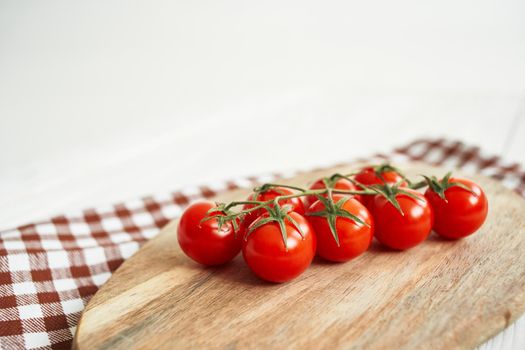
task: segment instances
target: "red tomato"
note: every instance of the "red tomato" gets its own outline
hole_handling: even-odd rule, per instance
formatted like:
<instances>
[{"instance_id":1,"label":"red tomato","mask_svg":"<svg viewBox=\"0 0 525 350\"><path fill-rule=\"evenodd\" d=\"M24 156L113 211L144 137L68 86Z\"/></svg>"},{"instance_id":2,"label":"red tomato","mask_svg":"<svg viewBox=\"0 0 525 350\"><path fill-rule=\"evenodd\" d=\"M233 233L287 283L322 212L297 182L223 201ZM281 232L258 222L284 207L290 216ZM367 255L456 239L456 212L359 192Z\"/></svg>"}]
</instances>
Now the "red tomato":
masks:
<instances>
[{"instance_id":1,"label":"red tomato","mask_svg":"<svg viewBox=\"0 0 525 350\"><path fill-rule=\"evenodd\" d=\"M374 167L363 167L360 171L354 178L359 183L369 186L379 184L377 185L383 184L394 185L403 180L403 177L395 171L385 171L380 174L384 180L384 182L376 173ZM373 199L373 196L368 196L364 195L366 196L362 196L361 202L369 208ZM401 186L406 186L407 184L404 180L401 184Z\"/></svg>"},{"instance_id":2,"label":"red tomato","mask_svg":"<svg viewBox=\"0 0 525 350\"><path fill-rule=\"evenodd\" d=\"M233 259L240 251L242 244L242 232L234 233L233 225L229 222L223 225L219 231L217 219L212 219L201 222L206 215L208 210L216 206L213 202L204 201L192 204L185 210L179 222L178 229L178 241L181 248L186 255L198 263L209 266L223 264Z\"/></svg>"},{"instance_id":3,"label":"red tomato","mask_svg":"<svg viewBox=\"0 0 525 350\"><path fill-rule=\"evenodd\" d=\"M410 189L404 189L418 198L417 200L405 194L400 193L395 196L404 214L403 216L383 195L375 195L370 205L370 210L373 216L375 225L375 236L382 244L393 249L400 250L408 249L415 246L425 240L432 230L433 216L432 208L426 198L420 193Z\"/></svg>"},{"instance_id":4,"label":"red tomato","mask_svg":"<svg viewBox=\"0 0 525 350\"><path fill-rule=\"evenodd\" d=\"M347 191L355 191L359 190L352 182L344 178L340 178L335 182L334 187L335 189ZM326 188L325 184L322 178L314 182L308 189L314 190L318 190ZM312 195L304 197L304 201L306 209L307 209L314 203L319 199L315 196ZM357 195L355 199L361 200L361 196ZM323 196L326 197L326 195Z\"/></svg>"},{"instance_id":5,"label":"red tomato","mask_svg":"<svg viewBox=\"0 0 525 350\"><path fill-rule=\"evenodd\" d=\"M279 196L293 195L291 194L295 193L286 188L280 187L273 187L269 189L256 195L255 193L251 194L248 200L264 201L268 201L274 199ZM305 211L304 204L298 196L297 198L292 198L279 201L280 206L287 205L287 204L292 206L292 210L302 215L305 215ZM247 227L260 216L267 212L263 209L258 209L246 215L244 219L244 225ZM248 204L244 205L244 209L248 209L253 207L256 205Z\"/></svg>"},{"instance_id":6,"label":"red tomato","mask_svg":"<svg viewBox=\"0 0 525 350\"><path fill-rule=\"evenodd\" d=\"M485 221L488 211L488 201L482 189L476 184L470 180L458 178L450 178L449 182L461 183L473 192L457 186L453 186L446 189L444 193L447 201L443 200L437 193L428 188L425 194L433 209L435 219L433 228L436 233L443 237L450 239L459 239L467 236L475 232Z\"/></svg>"},{"instance_id":7,"label":"red tomato","mask_svg":"<svg viewBox=\"0 0 525 350\"><path fill-rule=\"evenodd\" d=\"M395 171L385 171L380 174L384 180L384 181L377 175L373 167L366 167L361 169L359 173L355 175L355 180L361 183L366 185L381 184L385 184L393 185L403 180L403 177Z\"/></svg>"},{"instance_id":8,"label":"red tomato","mask_svg":"<svg viewBox=\"0 0 525 350\"><path fill-rule=\"evenodd\" d=\"M269 222L255 229L247 238L243 243L242 251L244 259L249 267L256 275L265 280L279 283L288 281L297 277L305 271L311 263L315 255L316 243L316 238L312 228L308 221L302 215L292 212L289 215L296 221L301 228L304 234L304 239L295 226L285 219L285 224L287 235L287 250L285 247L278 222ZM264 215L257 220L264 219ZM256 221L251 225L256 225Z\"/></svg>"},{"instance_id":9,"label":"red tomato","mask_svg":"<svg viewBox=\"0 0 525 350\"><path fill-rule=\"evenodd\" d=\"M345 262L358 256L367 250L370 245L373 238L373 222L372 217L368 210L356 199L350 198L340 208L359 218L369 226L364 225L347 218L337 217L336 222L336 229L339 241L338 245L331 231L326 217L314 216L310 216L309 220L313 227L317 237L317 254L325 259L336 262ZM325 204L318 200L309 209L309 213L317 212L325 210ZM335 195L332 197L336 203L345 196Z\"/></svg>"}]
</instances>

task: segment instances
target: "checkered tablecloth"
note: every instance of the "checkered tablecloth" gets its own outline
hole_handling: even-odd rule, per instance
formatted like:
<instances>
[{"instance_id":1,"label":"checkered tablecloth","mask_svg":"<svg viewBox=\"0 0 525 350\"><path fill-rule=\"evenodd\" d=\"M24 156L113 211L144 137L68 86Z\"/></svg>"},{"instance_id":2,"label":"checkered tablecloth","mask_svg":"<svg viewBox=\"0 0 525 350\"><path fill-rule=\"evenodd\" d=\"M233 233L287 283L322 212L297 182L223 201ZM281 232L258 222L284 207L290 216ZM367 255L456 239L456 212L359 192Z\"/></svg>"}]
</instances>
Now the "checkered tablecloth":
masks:
<instances>
[{"instance_id":1,"label":"checkered tablecloth","mask_svg":"<svg viewBox=\"0 0 525 350\"><path fill-rule=\"evenodd\" d=\"M142 244L156 235L166 223L179 215L188 203L197 199L210 197L223 190L252 186L256 183L273 180L285 174L269 174L187 189L164 195L152 196L117 204L112 207L87 209L77 214L57 216L45 221L36 222L0 232L0 349L40 348L45 349L69 349L79 317L90 298L120 264L138 250ZM450 168L459 168L468 173L481 173L501 180L504 185L517 191L520 195L525 196L525 173L518 164L507 164L498 157L485 154L478 148L454 141L440 139L415 141L388 154L378 154L365 159L357 159L352 161L380 161L388 159L394 162L417 160Z\"/></svg>"}]
</instances>

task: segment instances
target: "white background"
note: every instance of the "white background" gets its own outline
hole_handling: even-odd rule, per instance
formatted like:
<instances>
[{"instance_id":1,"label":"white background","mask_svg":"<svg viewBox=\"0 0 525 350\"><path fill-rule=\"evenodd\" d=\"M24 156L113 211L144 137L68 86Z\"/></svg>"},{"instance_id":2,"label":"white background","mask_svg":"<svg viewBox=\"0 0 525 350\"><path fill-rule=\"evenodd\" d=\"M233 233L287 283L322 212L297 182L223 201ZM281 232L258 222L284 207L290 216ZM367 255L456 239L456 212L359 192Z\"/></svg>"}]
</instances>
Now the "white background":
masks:
<instances>
[{"instance_id":1,"label":"white background","mask_svg":"<svg viewBox=\"0 0 525 350\"><path fill-rule=\"evenodd\" d=\"M65 212L210 181L276 170L295 169L327 164L390 149L421 136L446 136L482 146L486 151L499 154L512 161L525 162L525 2L521 1L222 1L20 1L0 0L0 229ZM487 349L525 348L525 318L486 345Z\"/></svg>"}]
</instances>

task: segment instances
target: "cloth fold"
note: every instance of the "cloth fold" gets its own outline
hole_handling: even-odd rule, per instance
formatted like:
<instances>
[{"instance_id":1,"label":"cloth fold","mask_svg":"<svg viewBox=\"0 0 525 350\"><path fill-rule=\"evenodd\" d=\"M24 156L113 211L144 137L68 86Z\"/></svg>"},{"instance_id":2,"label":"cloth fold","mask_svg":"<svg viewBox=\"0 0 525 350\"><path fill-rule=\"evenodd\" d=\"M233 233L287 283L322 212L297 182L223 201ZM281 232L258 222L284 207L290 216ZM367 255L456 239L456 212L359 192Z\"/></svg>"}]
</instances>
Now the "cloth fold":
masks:
<instances>
[{"instance_id":1,"label":"cloth fold","mask_svg":"<svg viewBox=\"0 0 525 350\"><path fill-rule=\"evenodd\" d=\"M89 300L125 259L131 256L147 241L155 236L164 225L181 214L182 210L192 201L213 196L221 191L249 186L282 178L284 174L274 173L183 189L169 194L152 196L120 203L113 206L87 209L77 214L57 216L48 220L36 222L0 232L0 348L5 349L69 349L82 311ZM519 165L506 163L499 157L483 153L479 147L466 145L461 142L442 139L420 139L386 154L376 154L367 158L351 160L347 163L358 161L379 162L389 160L395 163L416 160L453 169L458 168L467 173L480 173L500 180L505 186L514 190L525 197L525 173Z\"/></svg>"}]
</instances>

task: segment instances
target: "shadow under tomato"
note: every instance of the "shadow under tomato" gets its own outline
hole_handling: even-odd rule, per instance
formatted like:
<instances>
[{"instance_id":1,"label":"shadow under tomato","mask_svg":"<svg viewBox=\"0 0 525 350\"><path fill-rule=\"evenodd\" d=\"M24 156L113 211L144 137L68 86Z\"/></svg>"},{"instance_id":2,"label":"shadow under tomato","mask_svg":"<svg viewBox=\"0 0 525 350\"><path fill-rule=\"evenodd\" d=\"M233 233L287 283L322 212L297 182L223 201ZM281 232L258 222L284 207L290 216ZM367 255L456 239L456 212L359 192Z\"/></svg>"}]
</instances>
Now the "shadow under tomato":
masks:
<instances>
[{"instance_id":1,"label":"shadow under tomato","mask_svg":"<svg viewBox=\"0 0 525 350\"><path fill-rule=\"evenodd\" d=\"M423 242L423 244L426 242L434 243L438 242L441 243L450 244L454 244L463 240L466 238L468 239L468 236L460 239L452 239L443 237L432 231L432 232L425 242Z\"/></svg>"},{"instance_id":2,"label":"shadow under tomato","mask_svg":"<svg viewBox=\"0 0 525 350\"><path fill-rule=\"evenodd\" d=\"M221 281L226 281L238 285L245 285L266 288L275 288L288 283L274 283L263 280L256 276L249 268L244 261L240 253L235 259L228 263L219 266L207 267L192 262L192 268L204 269L212 274L214 279ZM388 248L374 239L369 248L364 254L371 254L375 255L384 254L401 254L405 251ZM458 241L444 238L433 232L422 244L454 244ZM333 266L342 265L351 262L336 262L330 261L316 255L311 265L326 266Z\"/></svg>"},{"instance_id":3,"label":"shadow under tomato","mask_svg":"<svg viewBox=\"0 0 525 350\"><path fill-rule=\"evenodd\" d=\"M364 257L368 254L376 255L383 253L399 252L396 250L394 250L387 247L378 242L379 241L374 240L371 244L367 250L360 255L347 261L340 262L328 260L317 255L313 260L312 265L319 265L323 266L338 265L345 264L356 261Z\"/></svg>"},{"instance_id":4,"label":"shadow under tomato","mask_svg":"<svg viewBox=\"0 0 525 350\"><path fill-rule=\"evenodd\" d=\"M216 267L207 267L214 272L214 278L221 280L226 280L231 283L255 286L262 287L269 287L279 285L271 282L265 281L257 277L249 268L243 260L242 256L239 255L232 261L226 264Z\"/></svg>"},{"instance_id":5,"label":"shadow under tomato","mask_svg":"<svg viewBox=\"0 0 525 350\"><path fill-rule=\"evenodd\" d=\"M341 263L337 262L333 262L316 255L313 260L312 263L312 265L337 265Z\"/></svg>"},{"instance_id":6,"label":"shadow under tomato","mask_svg":"<svg viewBox=\"0 0 525 350\"><path fill-rule=\"evenodd\" d=\"M386 253L392 253L401 252L401 251L390 248L382 244L378 241L375 238L367 251L369 253L375 254Z\"/></svg>"},{"instance_id":7,"label":"shadow under tomato","mask_svg":"<svg viewBox=\"0 0 525 350\"><path fill-rule=\"evenodd\" d=\"M461 240L448 239L440 236L433 231L432 231L428 238L414 247L407 249L415 249L420 246L428 244L432 245L433 244L449 244L451 245L456 243ZM366 253L380 254L387 253L402 253L408 250L398 250L390 248L382 244L378 241L375 238Z\"/></svg>"}]
</instances>

